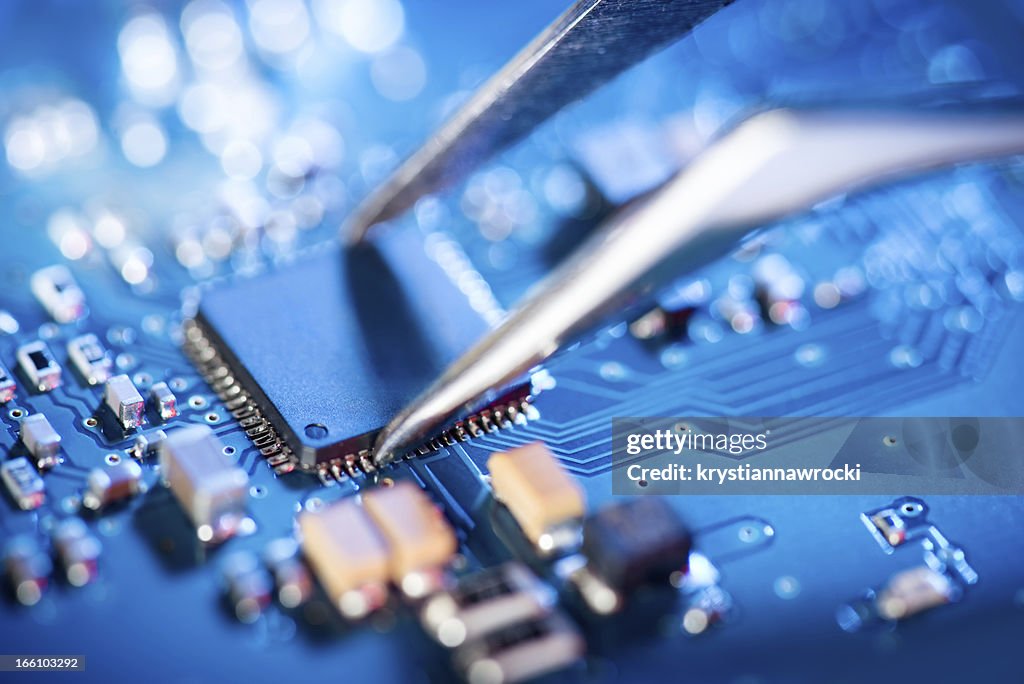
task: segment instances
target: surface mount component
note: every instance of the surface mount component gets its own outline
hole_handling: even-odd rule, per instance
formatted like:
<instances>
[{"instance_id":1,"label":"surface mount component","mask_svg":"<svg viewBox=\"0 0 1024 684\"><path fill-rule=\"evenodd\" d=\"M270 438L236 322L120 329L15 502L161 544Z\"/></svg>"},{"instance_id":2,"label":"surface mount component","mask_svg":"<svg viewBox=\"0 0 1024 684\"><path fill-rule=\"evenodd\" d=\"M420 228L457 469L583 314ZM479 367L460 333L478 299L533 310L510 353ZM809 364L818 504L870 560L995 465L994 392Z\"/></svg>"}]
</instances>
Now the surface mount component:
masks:
<instances>
[{"instance_id":1,"label":"surface mount component","mask_svg":"<svg viewBox=\"0 0 1024 684\"><path fill-rule=\"evenodd\" d=\"M40 392L48 392L62 385L62 372L61 368L45 343L39 340L25 344L18 348L16 355L19 367L31 386Z\"/></svg>"},{"instance_id":2,"label":"surface mount component","mask_svg":"<svg viewBox=\"0 0 1024 684\"><path fill-rule=\"evenodd\" d=\"M360 618L382 605L387 595L386 584L389 577L388 552L386 543L365 511L354 500L346 499L316 511L305 511L298 518L303 552L328 597L343 616L352 619Z\"/></svg>"},{"instance_id":3,"label":"surface mount component","mask_svg":"<svg viewBox=\"0 0 1024 684\"><path fill-rule=\"evenodd\" d=\"M122 427L126 430L135 429L142 425L145 406L145 401L132 381L128 376L122 374L110 378L106 383L104 391L104 400Z\"/></svg>"},{"instance_id":4,"label":"surface mount component","mask_svg":"<svg viewBox=\"0 0 1024 684\"><path fill-rule=\"evenodd\" d=\"M367 492L363 497L364 508L378 528L389 547L389 570L392 582L410 596L418 597L440 586L439 569L451 560L457 550L457 541L453 531L441 512L421 489L409 482L400 482L391 487L376 488Z\"/></svg>"},{"instance_id":5,"label":"surface mount component","mask_svg":"<svg viewBox=\"0 0 1024 684\"><path fill-rule=\"evenodd\" d=\"M74 338L68 342L67 348L69 360L84 380L90 385L96 385L104 383L110 378L113 367L113 360L109 352L104 348L96 335L90 333Z\"/></svg>"},{"instance_id":6,"label":"surface mount component","mask_svg":"<svg viewBox=\"0 0 1024 684\"><path fill-rule=\"evenodd\" d=\"M336 460L347 471L352 463L371 464L366 455L378 430L415 394L489 326L438 265L424 254L423 244L406 236L343 255L335 245L276 271L205 292L194 321L185 325L186 349L273 466L284 472L295 465L308 469ZM264 328L269 322L275 330L268 335Z\"/></svg>"},{"instance_id":7,"label":"surface mount component","mask_svg":"<svg viewBox=\"0 0 1024 684\"><path fill-rule=\"evenodd\" d=\"M303 604L313 595L313 580L300 557L299 546L294 539L286 537L272 541L265 549L263 555L264 562L272 574L276 588L277 600L284 608L294 608Z\"/></svg>"},{"instance_id":8,"label":"surface mount component","mask_svg":"<svg viewBox=\"0 0 1024 684\"><path fill-rule=\"evenodd\" d=\"M691 534L672 506L658 498L651 496L616 502L589 516L584 524L582 552L587 564L575 571L570 577L589 606L597 613L605 614L619 611L630 592L643 586L668 587L673 573L686 571L692 541Z\"/></svg>"},{"instance_id":9,"label":"surface mount component","mask_svg":"<svg viewBox=\"0 0 1024 684\"><path fill-rule=\"evenodd\" d=\"M267 572L260 564L259 560L253 553L246 551L239 551L226 558L221 568L221 572L227 598L238 620L247 624L255 622L270 603L273 585Z\"/></svg>"},{"instance_id":10,"label":"surface mount component","mask_svg":"<svg viewBox=\"0 0 1024 684\"><path fill-rule=\"evenodd\" d=\"M870 521L874 526L883 536L890 546L895 547L906 541L907 531L905 522L895 511L888 509L877 513L870 517Z\"/></svg>"},{"instance_id":11,"label":"surface mount component","mask_svg":"<svg viewBox=\"0 0 1024 684\"><path fill-rule=\"evenodd\" d=\"M177 404L177 400L173 392L165 382L156 382L150 388L149 394L151 405L158 416L164 421L177 417L178 413Z\"/></svg>"},{"instance_id":12,"label":"surface mount component","mask_svg":"<svg viewBox=\"0 0 1024 684\"><path fill-rule=\"evenodd\" d=\"M64 571L69 584L76 587L81 587L95 580L98 575L98 562L102 548L100 542L88 529L84 522L77 518L69 518L58 524L52 534L53 547Z\"/></svg>"},{"instance_id":13,"label":"surface mount component","mask_svg":"<svg viewBox=\"0 0 1024 684\"><path fill-rule=\"evenodd\" d=\"M72 276L68 268L61 265L55 265L36 271L30 279L30 287L33 294L54 320L59 323L70 323L82 318L86 312L86 302L84 294Z\"/></svg>"},{"instance_id":14,"label":"surface mount component","mask_svg":"<svg viewBox=\"0 0 1024 684\"><path fill-rule=\"evenodd\" d=\"M667 584L672 573L685 569L691 546L691 534L672 506L657 498L643 497L607 506L588 518L584 525L583 553L593 571L615 588L626 591L648 583Z\"/></svg>"},{"instance_id":15,"label":"surface mount component","mask_svg":"<svg viewBox=\"0 0 1024 684\"><path fill-rule=\"evenodd\" d=\"M517 562L511 562L485 569L459 579L454 588L431 595L421 609L421 620L427 632L442 645L453 648L510 624L542 617L550 613L556 600L553 590L540 582L527 567Z\"/></svg>"},{"instance_id":16,"label":"surface mount component","mask_svg":"<svg viewBox=\"0 0 1024 684\"><path fill-rule=\"evenodd\" d=\"M34 459L36 467L41 470L51 468L58 464L61 438L49 422L45 415L36 413L22 418L20 422L20 439Z\"/></svg>"},{"instance_id":17,"label":"surface mount component","mask_svg":"<svg viewBox=\"0 0 1024 684\"><path fill-rule=\"evenodd\" d=\"M135 461L123 460L115 464L93 469L87 477L87 488L82 500L83 505L88 509L97 510L140 494L146 490L142 469Z\"/></svg>"},{"instance_id":18,"label":"surface mount component","mask_svg":"<svg viewBox=\"0 0 1024 684\"><path fill-rule=\"evenodd\" d=\"M48 584L53 569L51 559L40 546L36 539L28 535L22 535L12 538L5 547L3 556L4 570L16 598L21 605L31 606L39 602Z\"/></svg>"},{"instance_id":19,"label":"surface mount component","mask_svg":"<svg viewBox=\"0 0 1024 684\"><path fill-rule=\"evenodd\" d=\"M507 506L528 539L544 554L575 548L579 543L580 523L585 512L585 500L582 488L562 466L543 443L536 442L518 448L492 455L487 462L495 497Z\"/></svg>"},{"instance_id":20,"label":"surface mount component","mask_svg":"<svg viewBox=\"0 0 1024 684\"><path fill-rule=\"evenodd\" d=\"M243 530L251 521L246 512L246 503L248 495L248 477L245 471L235 465L231 458L224 454L222 442L207 425L195 425L171 431L160 447L160 465L162 477L196 528L198 539L203 542L219 543Z\"/></svg>"},{"instance_id":21,"label":"surface mount component","mask_svg":"<svg viewBox=\"0 0 1024 684\"><path fill-rule=\"evenodd\" d=\"M11 497L21 510L32 510L38 508L45 500L45 485L40 475L28 460L22 456L3 462L0 466L0 477Z\"/></svg>"},{"instance_id":22,"label":"surface mount component","mask_svg":"<svg viewBox=\"0 0 1024 684\"><path fill-rule=\"evenodd\" d=\"M8 370L0 363L0 404L6 403L12 400L15 394L16 388L16 383Z\"/></svg>"},{"instance_id":23,"label":"surface mount component","mask_svg":"<svg viewBox=\"0 0 1024 684\"><path fill-rule=\"evenodd\" d=\"M457 669L470 684L506 684L523 681L570 666L582 656L585 650L585 642L574 626L558 612L544 618L516 623L494 631L472 642L468 642L456 650L454 660Z\"/></svg>"},{"instance_id":24,"label":"surface mount component","mask_svg":"<svg viewBox=\"0 0 1024 684\"><path fill-rule=\"evenodd\" d=\"M952 601L956 588L947 576L925 565L921 565L898 573L891 577L883 589L878 592L876 603L879 615L889 620L900 620Z\"/></svg>"},{"instance_id":25,"label":"surface mount component","mask_svg":"<svg viewBox=\"0 0 1024 684\"><path fill-rule=\"evenodd\" d=\"M167 434L162 430L158 429L148 433L137 435L133 444L127 451L134 458L140 461L158 454L161 446L167 438Z\"/></svg>"}]
</instances>

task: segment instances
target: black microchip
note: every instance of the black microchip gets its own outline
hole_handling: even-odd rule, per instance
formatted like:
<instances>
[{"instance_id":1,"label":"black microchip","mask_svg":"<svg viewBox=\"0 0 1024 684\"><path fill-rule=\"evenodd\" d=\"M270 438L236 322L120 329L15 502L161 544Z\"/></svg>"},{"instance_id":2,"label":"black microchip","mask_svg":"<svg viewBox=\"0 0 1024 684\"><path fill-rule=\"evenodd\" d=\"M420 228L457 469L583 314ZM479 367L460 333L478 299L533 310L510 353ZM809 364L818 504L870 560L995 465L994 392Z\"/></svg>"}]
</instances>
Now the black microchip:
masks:
<instances>
[{"instance_id":1,"label":"black microchip","mask_svg":"<svg viewBox=\"0 0 1024 684\"><path fill-rule=\"evenodd\" d=\"M384 236L372 246L346 250L334 245L269 273L210 290L202 296L195 322L230 370L235 381L251 396L259 410L305 468L370 448L378 430L464 350L489 329L487 323L434 260L428 259L421 240L397 233Z\"/></svg>"},{"instance_id":2,"label":"black microchip","mask_svg":"<svg viewBox=\"0 0 1024 684\"><path fill-rule=\"evenodd\" d=\"M588 560L588 567L610 586L620 591L627 591L645 584L667 584L672 573L686 569L691 545L691 535L687 527L669 504L655 497L642 497L611 505L590 516L584 523L582 551Z\"/></svg>"}]
</instances>

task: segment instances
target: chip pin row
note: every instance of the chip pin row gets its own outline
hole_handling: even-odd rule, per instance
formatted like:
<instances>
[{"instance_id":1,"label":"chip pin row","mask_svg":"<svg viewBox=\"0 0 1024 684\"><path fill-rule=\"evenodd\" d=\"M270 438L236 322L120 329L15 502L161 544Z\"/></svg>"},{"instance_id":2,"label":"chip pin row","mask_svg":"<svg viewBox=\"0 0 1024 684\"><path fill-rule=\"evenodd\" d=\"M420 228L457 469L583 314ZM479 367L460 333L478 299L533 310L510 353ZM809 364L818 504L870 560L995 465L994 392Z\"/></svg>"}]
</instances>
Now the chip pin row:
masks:
<instances>
[{"instance_id":1,"label":"chip pin row","mask_svg":"<svg viewBox=\"0 0 1024 684\"><path fill-rule=\"evenodd\" d=\"M198 324L192 319L184 323L185 342L184 348L187 355L192 359L203 378L211 387L230 413L240 424L247 436L278 475L293 471L295 464L291 451L283 442L247 392L243 389Z\"/></svg>"}]
</instances>

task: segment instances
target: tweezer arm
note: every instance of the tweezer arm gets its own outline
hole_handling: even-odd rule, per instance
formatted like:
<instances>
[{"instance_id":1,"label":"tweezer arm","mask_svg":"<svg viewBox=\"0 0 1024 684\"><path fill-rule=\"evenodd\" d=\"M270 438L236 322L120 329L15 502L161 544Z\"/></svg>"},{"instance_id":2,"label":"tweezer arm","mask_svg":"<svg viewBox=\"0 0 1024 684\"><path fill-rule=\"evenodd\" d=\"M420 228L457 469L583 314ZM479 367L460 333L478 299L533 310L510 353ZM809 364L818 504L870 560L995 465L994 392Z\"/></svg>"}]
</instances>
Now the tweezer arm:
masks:
<instances>
[{"instance_id":1,"label":"tweezer arm","mask_svg":"<svg viewBox=\"0 0 1024 684\"><path fill-rule=\"evenodd\" d=\"M465 104L352 213L341 230L348 244L360 242L372 225L388 220L410 208L420 197L459 180L499 151L513 144L568 104L578 100L656 50L689 32L692 28L733 0L579 0L467 99Z\"/></svg>"},{"instance_id":2,"label":"tweezer arm","mask_svg":"<svg viewBox=\"0 0 1024 684\"><path fill-rule=\"evenodd\" d=\"M473 347L383 430L375 445L375 460L381 464L419 443L491 389L506 384L612 316L626 317L631 308L648 302L658 287L727 253L749 229L798 213L829 197L945 166L1024 152L1024 111L804 111L779 109L754 115L707 149L693 163L638 204L611 219L572 257L529 292L502 324Z\"/></svg>"}]
</instances>

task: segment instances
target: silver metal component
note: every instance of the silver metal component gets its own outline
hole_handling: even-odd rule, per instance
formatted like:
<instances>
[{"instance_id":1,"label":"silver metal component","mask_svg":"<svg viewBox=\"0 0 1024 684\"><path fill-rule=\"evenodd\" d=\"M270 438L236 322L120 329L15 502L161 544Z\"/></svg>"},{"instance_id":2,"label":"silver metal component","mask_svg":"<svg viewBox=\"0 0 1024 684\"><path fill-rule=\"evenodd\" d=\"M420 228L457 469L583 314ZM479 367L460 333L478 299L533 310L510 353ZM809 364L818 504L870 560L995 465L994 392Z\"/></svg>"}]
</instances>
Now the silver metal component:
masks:
<instances>
[{"instance_id":1,"label":"silver metal component","mask_svg":"<svg viewBox=\"0 0 1024 684\"><path fill-rule=\"evenodd\" d=\"M18 348L16 355L19 367L32 386L40 392L48 392L62 385L62 372L61 368L44 342L38 340L25 344Z\"/></svg>"},{"instance_id":2,"label":"silver metal component","mask_svg":"<svg viewBox=\"0 0 1024 684\"><path fill-rule=\"evenodd\" d=\"M86 312L86 302L84 294L75 281L68 268L60 264L36 271L30 278L30 289L39 302L56 322L63 324L73 322L83 317Z\"/></svg>"},{"instance_id":3,"label":"silver metal component","mask_svg":"<svg viewBox=\"0 0 1024 684\"><path fill-rule=\"evenodd\" d=\"M104 394L105 402L112 411L124 429L135 429L142 425L145 406L145 401L129 377L122 374L109 379L106 384Z\"/></svg>"},{"instance_id":4,"label":"silver metal component","mask_svg":"<svg viewBox=\"0 0 1024 684\"><path fill-rule=\"evenodd\" d=\"M449 648L455 648L467 641L472 641L486 634L515 623L542 617L550 613L556 600L553 590L540 582L522 563L510 562L500 566L485 569L460 579L453 589L434 594L423 603L420 616L426 630L436 641Z\"/></svg>"},{"instance_id":5,"label":"silver metal component","mask_svg":"<svg viewBox=\"0 0 1024 684\"><path fill-rule=\"evenodd\" d=\"M102 548L97 538L91 534L83 521L77 518L70 518L57 525L52 535L52 542L58 558L64 569L68 583L76 587L82 587L96 579L98 575L98 561Z\"/></svg>"},{"instance_id":6,"label":"silver metal component","mask_svg":"<svg viewBox=\"0 0 1024 684\"><path fill-rule=\"evenodd\" d=\"M28 460L23 456L3 462L0 466L0 476L12 498L22 510L33 510L41 506L45 499L45 485L40 475Z\"/></svg>"},{"instance_id":7,"label":"silver metal component","mask_svg":"<svg viewBox=\"0 0 1024 684\"><path fill-rule=\"evenodd\" d=\"M245 471L235 465L231 459L223 453L223 444L210 428L204 425L195 425L171 431L160 447L160 464L162 477L196 527L198 539L205 543L220 543L253 524L245 512L248 493L248 477Z\"/></svg>"},{"instance_id":8,"label":"silver metal component","mask_svg":"<svg viewBox=\"0 0 1024 684\"><path fill-rule=\"evenodd\" d=\"M576 551L580 548L582 537L581 520L569 520L548 528L538 540L536 547L542 556L554 556Z\"/></svg>"},{"instance_id":9,"label":"silver metal component","mask_svg":"<svg viewBox=\"0 0 1024 684\"><path fill-rule=\"evenodd\" d=\"M625 602L623 596L599 577L585 564L581 564L568 575L569 580L577 589L590 609L599 615L608 615L619 611Z\"/></svg>"},{"instance_id":10,"label":"silver metal component","mask_svg":"<svg viewBox=\"0 0 1024 684\"><path fill-rule=\"evenodd\" d=\"M42 470L51 468L59 463L59 453L61 438L49 422L45 415L37 413L22 418L20 422L20 438L35 461L36 468Z\"/></svg>"},{"instance_id":11,"label":"silver metal component","mask_svg":"<svg viewBox=\"0 0 1024 684\"><path fill-rule=\"evenodd\" d=\"M153 456L157 454L162 444L167 438L166 433L162 430L155 430L149 433L137 435L134 443L128 450L129 455L137 460L141 461L148 457Z\"/></svg>"},{"instance_id":12,"label":"silver metal component","mask_svg":"<svg viewBox=\"0 0 1024 684\"><path fill-rule=\"evenodd\" d=\"M16 384L13 378L3 365L0 365L0 404L4 404L12 400L15 394L16 388Z\"/></svg>"},{"instance_id":13,"label":"silver metal component","mask_svg":"<svg viewBox=\"0 0 1024 684\"><path fill-rule=\"evenodd\" d=\"M310 573L299 557L299 544L292 538L283 538L272 541L266 548L263 557L274 578L279 603L286 608L295 608L305 603L313 595L314 585Z\"/></svg>"},{"instance_id":14,"label":"silver metal component","mask_svg":"<svg viewBox=\"0 0 1024 684\"><path fill-rule=\"evenodd\" d=\"M113 367L113 359L110 354L102 345L96 335L90 333L72 339L67 346L69 359L84 380L90 385L96 385L104 383L110 378Z\"/></svg>"},{"instance_id":15,"label":"silver metal component","mask_svg":"<svg viewBox=\"0 0 1024 684\"><path fill-rule=\"evenodd\" d=\"M1024 113L960 109L953 111L770 110L751 117L716 142L673 179L607 221L588 242L526 296L500 326L473 347L382 430L375 445L375 461L381 465L413 448L492 388L501 387L545 360L553 353L611 320L648 309L659 287L727 253L750 229L798 213L829 197L936 168L1024 152Z\"/></svg>"},{"instance_id":16,"label":"silver metal component","mask_svg":"<svg viewBox=\"0 0 1024 684\"><path fill-rule=\"evenodd\" d=\"M85 507L92 510L98 510L112 504L137 495L146 490L141 467L133 460L122 460L115 464L93 469L87 477L87 489L83 496L82 502Z\"/></svg>"},{"instance_id":17,"label":"silver metal component","mask_svg":"<svg viewBox=\"0 0 1024 684\"><path fill-rule=\"evenodd\" d=\"M466 102L420 149L358 207L343 229L350 242L359 242L372 225L393 217L411 206L422 196L457 181L482 162L516 142L562 108L583 97L656 50L689 33L696 26L732 1L722 0L578 0L480 88Z\"/></svg>"},{"instance_id":18,"label":"silver metal component","mask_svg":"<svg viewBox=\"0 0 1024 684\"><path fill-rule=\"evenodd\" d=\"M544 618L512 624L461 646L455 652L453 660L456 668L470 684L511 683L527 680L570 666L584 654L585 643L575 626L558 612Z\"/></svg>"},{"instance_id":19,"label":"silver metal component","mask_svg":"<svg viewBox=\"0 0 1024 684\"><path fill-rule=\"evenodd\" d=\"M14 538L6 545L3 558L4 570L10 582L16 598L21 605L30 606L38 603L49 582L49 578L53 571L51 559L40 547L39 543L31 536L23 535Z\"/></svg>"},{"instance_id":20,"label":"silver metal component","mask_svg":"<svg viewBox=\"0 0 1024 684\"><path fill-rule=\"evenodd\" d=\"M174 394L165 382L157 382L151 386L149 394L152 405L162 420L166 421L176 417L178 415L177 400Z\"/></svg>"},{"instance_id":21,"label":"silver metal component","mask_svg":"<svg viewBox=\"0 0 1024 684\"><path fill-rule=\"evenodd\" d=\"M256 621L270 602L273 585L265 569L261 566L257 557L251 552L239 551L226 558L221 568L221 572L228 600L238 620L249 625Z\"/></svg>"}]
</instances>

